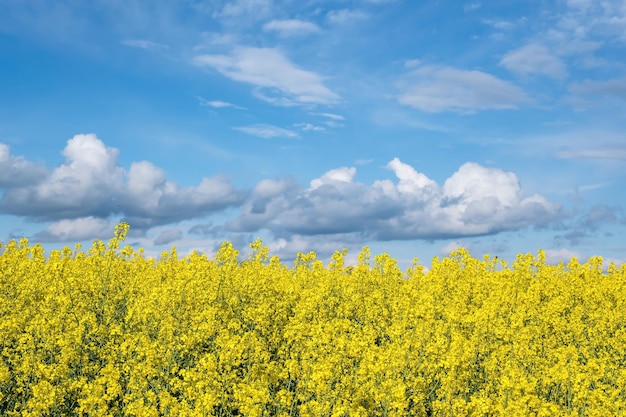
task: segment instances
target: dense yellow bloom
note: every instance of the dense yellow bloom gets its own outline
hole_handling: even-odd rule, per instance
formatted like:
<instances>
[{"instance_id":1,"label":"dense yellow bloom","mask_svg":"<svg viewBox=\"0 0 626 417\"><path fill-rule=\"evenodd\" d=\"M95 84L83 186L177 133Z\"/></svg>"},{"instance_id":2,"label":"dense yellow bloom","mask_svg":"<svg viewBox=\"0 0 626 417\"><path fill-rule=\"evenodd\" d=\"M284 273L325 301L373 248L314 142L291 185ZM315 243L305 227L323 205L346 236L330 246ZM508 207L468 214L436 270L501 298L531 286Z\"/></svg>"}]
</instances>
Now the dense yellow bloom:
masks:
<instances>
[{"instance_id":1,"label":"dense yellow bloom","mask_svg":"<svg viewBox=\"0 0 626 417\"><path fill-rule=\"evenodd\" d=\"M8 242L0 255L0 414L11 416L303 416L626 416L626 266L609 265L604 272L601 257L554 266L546 265L544 253L521 255L509 266L487 256L479 261L461 249L445 259L436 259L427 273L417 263L404 274L388 254L372 257L365 247L356 266L344 266L345 251L336 251L327 267L313 253L299 254L291 267L271 256L259 240L251 244L252 254L244 260L231 244L225 242L213 260L196 253L180 259L174 248L156 261L143 257L143 251L121 246L129 226L121 223L109 243L97 241L85 252L78 246L44 255L44 249L25 240Z\"/></svg>"}]
</instances>

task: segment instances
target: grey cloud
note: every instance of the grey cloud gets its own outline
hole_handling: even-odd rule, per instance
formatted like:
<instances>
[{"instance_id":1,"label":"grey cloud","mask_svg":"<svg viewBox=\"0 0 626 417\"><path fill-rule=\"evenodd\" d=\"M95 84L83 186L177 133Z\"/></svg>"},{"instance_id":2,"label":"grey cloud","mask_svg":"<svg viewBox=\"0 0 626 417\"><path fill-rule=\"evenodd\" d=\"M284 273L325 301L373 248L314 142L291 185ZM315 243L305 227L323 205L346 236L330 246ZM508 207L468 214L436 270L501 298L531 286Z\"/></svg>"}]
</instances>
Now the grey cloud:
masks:
<instances>
[{"instance_id":1,"label":"grey cloud","mask_svg":"<svg viewBox=\"0 0 626 417\"><path fill-rule=\"evenodd\" d=\"M154 240L154 245L164 245L169 244L177 240L181 239L183 235L181 230L174 228L169 228L160 232L160 233Z\"/></svg>"},{"instance_id":2,"label":"grey cloud","mask_svg":"<svg viewBox=\"0 0 626 417\"><path fill-rule=\"evenodd\" d=\"M117 164L118 150L106 146L93 134L75 136L69 140L63 154L67 161L54 169L37 184L7 189L0 200L0 209L5 213L24 216L43 221L82 218L86 217L105 218L119 213L135 228L145 228L200 216L219 211L228 207L242 204L248 192L235 189L225 178L218 176L203 179L197 187L181 187L165 178L165 174L161 169L146 161L133 163L128 171Z\"/></svg>"},{"instance_id":3,"label":"grey cloud","mask_svg":"<svg viewBox=\"0 0 626 417\"><path fill-rule=\"evenodd\" d=\"M623 215L623 209L612 207L601 204L597 204L590 209L581 219L581 225L586 228L591 230L595 230L602 224L613 223L618 222Z\"/></svg>"},{"instance_id":4,"label":"grey cloud","mask_svg":"<svg viewBox=\"0 0 626 417\"><path fill-rule=\"evenodd\" d=\"M570 91L574 94L586 96L591 95L608 96L617 98L622 100L626 100L626 77L625 77L601 81L595 81L589 80L579 83L572 84L570 87Z\"/></svg>"},{"instance_id":5,"label":"grey cloud","mask_svg":"<svg viewBox=\"0 0 626 417\"><path fill-rule=\"evenodd\" d=\"M6 213L26 216L44 220L55 220L88 216L105 217L112 211L111 200L115 197L116 191L123 180L124 173L122 168L116 165L119 150L105 147L94 135L78 135L70 139L62 153L66 159L65 163L51 171L47 177L39 184L6 190L0 201L0 209Z\"/></svg>"},{"instance_id":6,"label":"grey cloud","mask_svg":"<svg viewBox=\"0 0 626 417\"><path fill-rule=\"evenodd\" d=\"M196 235L200 236L204 238L215 238L220 236L224 234L224 228L220 225L216 225L211 222L201 224L197 224L191 227L188 231L189 234Z\"/></svg>"},{"instance_id":7,"label":"grey cloud","mask_svg":"<svg viewBox=\"0 0 626 417\"><path fill-rule=\"evenodd\" d=\"M470 163L465 164L441 186L396 158L387 165L396 175L397 181L381 180L368 185L354 181L355 168L341 168L333 170L312 181L309 187L295 186L281 188L274 184L274 193L261 194L257 188L243 207L241 215L226 226L231 230L250 231L266 229L285 239L295 236L335 235L356 233L377 240L412 239L435 239L462 236L477 236L534 226L543 226L555 220L562 214L559 206L538 195L525 196L515 174Z\"/></svg>"},{"instance_id":8,"label":"grey cloud","mask_svg":"<svg viewBox=\"0 0 626 417\"><path fill-rule=\"evenodd\" d=\"M15 188L35 184L44 179L47 174L47 170L43 166L27 161L23 157L11 155L9 146L0 143L0 188Z\"/></svg>"},{"instance_id":9,"label":"grey cloud","mask_svg":"<svg viewBox=\"0 0 626 417\"><path fill-rule=\"evenodd\" d=\"M598 234L602 226L626 222L626 217L623 209L618 207L613 207L602 204L596 204L586 212L569 223L560 225L560 229L564 232L555 236L555 242L563 245L576 246L582 243L585 239Z\"/></svg>"}]
</instances>

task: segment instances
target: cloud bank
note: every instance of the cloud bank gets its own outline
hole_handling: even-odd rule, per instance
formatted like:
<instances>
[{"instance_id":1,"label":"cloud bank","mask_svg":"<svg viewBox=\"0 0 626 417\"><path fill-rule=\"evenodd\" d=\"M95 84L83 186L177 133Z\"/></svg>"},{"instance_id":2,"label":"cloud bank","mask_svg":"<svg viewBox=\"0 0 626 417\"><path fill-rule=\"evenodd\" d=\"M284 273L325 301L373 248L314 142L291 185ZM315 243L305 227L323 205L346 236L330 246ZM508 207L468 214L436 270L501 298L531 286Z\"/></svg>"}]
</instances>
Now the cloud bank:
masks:
<instances>
[{"instance_id":1,"label":"cloud bank","mask_svg":"<svg viewBox=\"0 0 626 417\"><path fill-rule=\"evenodd\" d=\"M221 176L204 177L196 187L182 187L167 179L164 170L147 161L132 162L127 170L118 164L119 151L106 145L93 134L79 134L70 139L62 152L66 161L49 171L22 158L11 155L7 147L0 147L0 164L17 175L3 179L0 211L51 224L36 237L48 241L84 240L101 237L109 227L109 221L116 216L128 221L133 229L146 230L154 227L201 219L229 208L238 208L233 218L223 223L192 227L193 233L203 235L249 233L267 230L283 245L300 245L314 237L340 241L438 239L484 235L530 227L545 226L561 217L561 208L540 195L525 195L515 173L467 162L441 184L395 157L385 167L395 175L395 180L381 179L368 184L356 181L357 168L341 167L328 171L305 186L291 179L262 179L249 191L237 189ZM167 244L183 237L179 228L162 229L154 244Z\"/></svg>"},{"instance_id":2,"label":"cloud bank","mask_svg":"<svg viewBox=\"0 0 626 417\"><path fill-rule=\"evenodd\" d=\"M257 184L250 199L243 205L241 215L226 226L232 231L250 232L268 228L278 236L287 238L293 235L324 235L355 233L377 240L414 239L436 239L489 234L531 226L543 226L558 218L561 213L560 207L539 195L525 195L515 174L494 168L487 168L474 163L465 163L441 185L396 158L386 166L395 174L397 181L377 180L371 186L354 181L356 168L343 167L329 171L311 182L306 188L285 180L264 180Z\"/></svg>"}]
</instances>

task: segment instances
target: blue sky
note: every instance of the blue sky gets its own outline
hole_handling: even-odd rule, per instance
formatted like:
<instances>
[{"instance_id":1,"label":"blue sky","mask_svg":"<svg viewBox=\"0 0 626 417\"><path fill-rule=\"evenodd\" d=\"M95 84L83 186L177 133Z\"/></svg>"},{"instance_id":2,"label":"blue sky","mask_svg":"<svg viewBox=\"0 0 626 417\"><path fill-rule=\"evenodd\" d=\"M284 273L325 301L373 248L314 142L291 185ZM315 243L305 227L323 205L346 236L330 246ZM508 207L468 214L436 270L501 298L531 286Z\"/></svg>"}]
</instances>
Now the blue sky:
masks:
<instances>
[{"instance_id":1,"label":"blue sky","mask_svg":"<svg viewBox=\"0 0 626 417\"><path fill-rule=\"evenodd\" d=\"M319 0L123 0L4 0L0 8L0 241L25 236L51 247L109 238L117 221L127 220L133 230L128 241L156 254L175 245L182 254L195 249L211 256L225 239L242 248L259 236L276 253L288 261L298 252L317 251L322 258L345 246L354 257L365 244L375 253L388 252L406 267L415 256L425 263L462 245L477 257L487 253L512 261L516 254L545 250L550 262L602 254L607 261L626 262L626 31L626 0L497 1Z\"/></svg>"}]
</instances>

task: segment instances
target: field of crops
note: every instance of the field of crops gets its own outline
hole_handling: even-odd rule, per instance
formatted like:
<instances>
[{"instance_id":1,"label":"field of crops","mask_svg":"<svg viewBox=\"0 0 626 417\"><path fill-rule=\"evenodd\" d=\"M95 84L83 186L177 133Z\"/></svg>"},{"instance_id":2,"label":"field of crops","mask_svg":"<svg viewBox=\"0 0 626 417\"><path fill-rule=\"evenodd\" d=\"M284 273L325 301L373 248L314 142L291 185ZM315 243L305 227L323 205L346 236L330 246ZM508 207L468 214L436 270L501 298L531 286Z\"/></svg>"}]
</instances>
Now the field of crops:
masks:
<instances>
[{"instance_id":1,"label":"field of crops","mask_svg":"<svg viewBox=\"0 0 626 417\"><path fill-rule=\"evenodd\" d=\"M19 416L351 416L626 416L626 266L602 265L601 258L555 266L546 265L544 254L521 255L509 266L491 258L475 259L462 249L443 259L435 259L428 273L418 266L403 273L386 253L372 258L365 247L356 266L344 266L345 252L337 251L327 266L312 254L302 254L287 264L271 256L259 240L252 244L252 254L244 259L226 242L212 260L198 253L179 259L174 249L156 261L144 257L141 250L121 246L128 227L121 223L108 244L96 241L88 251L68 248L45 255L43 247L23 241L6 244L0 256L0 415Z\"/></svg>"}]
</instances>

